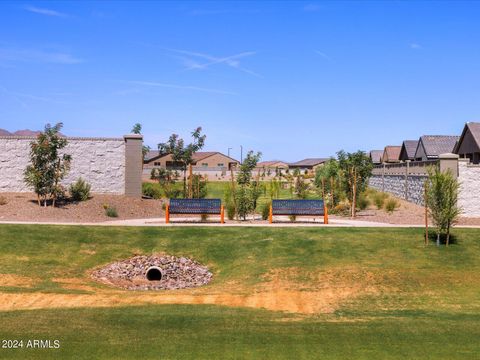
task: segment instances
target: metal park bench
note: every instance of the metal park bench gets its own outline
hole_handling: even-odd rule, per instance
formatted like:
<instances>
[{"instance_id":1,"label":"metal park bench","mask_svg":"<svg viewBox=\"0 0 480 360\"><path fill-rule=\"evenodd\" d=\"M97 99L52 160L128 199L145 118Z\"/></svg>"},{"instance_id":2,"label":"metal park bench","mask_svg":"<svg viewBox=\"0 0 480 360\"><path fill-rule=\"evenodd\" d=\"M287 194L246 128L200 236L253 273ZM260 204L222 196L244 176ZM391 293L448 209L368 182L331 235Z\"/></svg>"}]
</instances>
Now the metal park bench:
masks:
<instances>
[{"instance_id":1,"label":"metal park bench","mask_svg":"<svg viewBox=\"0 0 480 360\"><path fill-rule=\"evenodd\" d=\"M307 216L324 216L324 224L328 224L328 211L323 200L281 200L272 200L272 203L270 207L269 222L272 223L274 215Z\"/></svg>"},{"instance_id":2,"label":"metal park bench","mask_svg":"<svg viewBox=\"0 0 480 360\"><path fill-rule=\"evenodd\" d=\"M166 207L166 223L168 224L170 221L170 215L175 214L185 214L192 215L196 214L201 215L220 215L220 220L223 225L224 221L224 208L220 199L170 199L169 203Z\"/></svg>"}]
</instances>

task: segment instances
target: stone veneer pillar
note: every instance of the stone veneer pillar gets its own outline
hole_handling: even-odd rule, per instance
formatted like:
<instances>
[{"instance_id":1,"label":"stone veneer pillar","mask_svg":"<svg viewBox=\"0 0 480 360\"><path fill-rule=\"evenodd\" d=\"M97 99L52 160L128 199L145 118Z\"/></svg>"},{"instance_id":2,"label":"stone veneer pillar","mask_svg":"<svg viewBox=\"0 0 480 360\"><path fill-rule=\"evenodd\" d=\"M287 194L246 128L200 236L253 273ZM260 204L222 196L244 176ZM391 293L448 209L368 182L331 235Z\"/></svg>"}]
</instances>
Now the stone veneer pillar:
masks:
<instances>
[{"instance_id":1,"label":"stone veneer pillar","mask_svg":"<svg viewBox=\"0 0 480 360\"><path fill-rule=\"evenodd\" d=\"M459 171L458 168L459 155L451 153L447 153L443 154L439 154L439 161L440 171L444 172L445 171L450 170L455 179L458 178Z\"/></svg>"},{"instance_id":2,"label":"stone veneer pillar","mask_svg":"<svg viewBox=\"0 0 480 360\"><path fill-rule=\"evenodd\" d=\"M124 136L125 146L125 195L135 197L142 197L142 182L143 160L142 148L143 146L143 136L139 134L130 134Z\"/></svg>"}]
</instances>

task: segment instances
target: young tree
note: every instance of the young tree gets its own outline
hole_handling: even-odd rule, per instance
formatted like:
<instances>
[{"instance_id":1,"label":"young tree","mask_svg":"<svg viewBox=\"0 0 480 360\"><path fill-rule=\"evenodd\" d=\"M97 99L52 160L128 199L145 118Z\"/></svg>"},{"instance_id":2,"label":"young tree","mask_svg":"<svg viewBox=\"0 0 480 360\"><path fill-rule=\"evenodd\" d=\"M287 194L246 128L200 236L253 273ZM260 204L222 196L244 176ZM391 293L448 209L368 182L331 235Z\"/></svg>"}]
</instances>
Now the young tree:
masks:
<instances>
[{"instance_id":1,"label":"young tree","mask_svg":"<svg viewBox=\"0 0 480 360\"><path fill-rule=\"evenodd\" d=\"M365 190L373 168L373 165L370 158L362 151L358 151L354 153L347 153L342 150L337 153L338 159L338 166L340 171L342 184L346 192L351 209L351 217L356 217L356 207L358 194Z\"/></svg>"},{"instance_id":2,"label":"young tree","mask_svg":"<svg viewBox=\"0 0 480 360\"><path fill-rule=\"evenodd\" d=\"M255 180L252 180L252 173L261 157L261 153L257 151L256 155L253 151L249 151L246 157L240 167L237 177L237 182L238 186L235 191L235 199L237 215L246 221L246 216L255 210L258 198L261 194L261 189L259 179Z\"/></svg>"},{"instance_id":3,"label":"young tree","mask_svg":"<svg viewBox=\"0 0 480 360\"><path fill-rule=\"evenodd\" d=\"M442 233L446 233L446 245L449 246L450 236L450 230L452 225L456 222L461 210L457 204L459 185L457 178L456 180L450 170L444 172L440 171L439 167L429 168L429 175L426 186L427 186L427 205L431 216L437 230L437 246L440 245L440 238Z\"/></svg>"},{"instance_id":4,"label":"young tree","mask_svg":"<svg viewBox=\"0 0 480 360\"><path fill-rule=\"evenodd\" d=\"M306 199L308 194L308 188L309 188L308 184L304 179L302 175L298 175L300 176L297 176L295 181L294 192L296 196L300 199Z\"/></svg>"},{"instance_id":5,"label":"young tree","mask_svg":"<svg viewBox=\"0 0 480 360\"><path fill-rule=\"evenodd\" d=\"M315 178L314 182L316 187L322 192L322 196L330 194L330 201L332 207L337 204L340 197L341 190L338 185L340 178L340 172L339 165L337 159L331 158L322 166L316 169Z\"/></svg>"},{"instance_id":6,"label":"young tree","mask_svg":"<svg viewBox=\"0 0 480 360\"><path fill-rule=\"evenodd\" d=\"M24 171L24 180L27 185L31 187L37 195L37 199L39 206L43 200L43 204L46 208L48 199L52 199L52 205L55 206L57 198L63 195L65 191L60 181L65 177L70 168L71 156L66 154L60 155L59 151L67 145L67 138L60 136L60 131L63 126L61 122L52 127L49 123L46 125L44 131L37 136L37 140L31 143L30 158L30 163Z\"/></svg>"},{"instance_id":7,"label":"young tree","mask_svg":"<svg viewBox=\"0 0 480 360\"><path fill-rule=\"evenodd\" d=\"M181 167L183 174L183 192L185 199L187 196L187 186L186 182L187 178L186 173L187 169L193 162L193 154L202 149L205 143L206 135L201 135L202 128L200 126L192 132L193 142L185 146L184 140L180 138L177 134L172 134L167 142L158 144L159 152L161 156L171 154L173 161ZM191 186L189 190L190 195L191 197Z\"/></svg>"}]
</instances>

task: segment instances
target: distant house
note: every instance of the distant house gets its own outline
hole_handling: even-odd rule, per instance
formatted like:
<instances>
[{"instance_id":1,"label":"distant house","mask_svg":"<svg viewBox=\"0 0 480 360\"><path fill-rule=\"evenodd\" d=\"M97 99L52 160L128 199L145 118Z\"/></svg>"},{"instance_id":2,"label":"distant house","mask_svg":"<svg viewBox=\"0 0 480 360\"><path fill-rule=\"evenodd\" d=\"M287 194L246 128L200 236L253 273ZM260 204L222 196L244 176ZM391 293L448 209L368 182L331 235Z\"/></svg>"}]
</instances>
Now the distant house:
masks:
<instances>
[{"instance_id":1,"label":"distant house","mask_svg":"<svg viewBox=\"0 0 480 360\"><path fill-rule=\"evenodd\" d=\"M293 170L297 169L302 172L307 172L311 173L315 171L318 167L323 166L325 162L329 160L328 158L308 158L300 161L288 164L289 169Z\"/></svg>"},{"instance_id":2,"label":"distant house","mask_svg":"<svg viewBox=\"0 0 480 360\"><path fill-rule=\"evenodd\" d=\"M468 158L472 164L480 164L480 123L468 122L470 123L466 123L459 140L453 152L457 154L462 158Z\"/></svg>"},{"instance_id":3,"label":"distant house","mask_svg":"<svg viewBox=\"0 0 480 360\"><path fill-rule=\"evenodd\" d=\"M193 164L192 164L195 170L228 170L239 165L238 161L219 152L197 152L192 155ZM144 168L154 168L177 169L182 168L182 163L173 161L172 156L169 154L161 156L158 151L149 151L144 158Z\"/></svg>"},{"instance_id":4,"label":"distant house","mask_svg":"<svg viewBox=\"0 0 480 360\"><path fill-rule=\"evenodd\" d=\"M415 160L415 155L418 144L418 140L405 140L402 145L400 153L399 158L400 161L404 161L411 160L411 161Z\"/></svg>"},{"instance_id":5,"label":"distant house","mask_svg":"<svg viewBox=\"0 0 480 360\"><path fill-rule=\"evenodd\" d=\"M371 150L369 154L369 156L373 164L381 164L382 162L383 150Z\"/></svg>"},{"instance_id":6,"label":"distant house","mask_svg":"<svg viewBox=\"0 0 480 360\"><path fill-rule=\"evenodd\" d=\"M383 153L382 158L382 162L385 163L396 163L400 162L399 158L401 149L401 146L386 146Z\"/></svg>"},{"instance_id":7,"label":"distant house","mask_svg":"<svg viewBox=\"0 0 480 360\"><path fill-rule=\"evenodd\" d=\"M434 160L438 158L440 154L449 153L453 152L457 142L459 140L459 136L439 135L425 135L420 137L417 147L415 155L415 160L418 161Z\"/></svg>"}]
</instances>

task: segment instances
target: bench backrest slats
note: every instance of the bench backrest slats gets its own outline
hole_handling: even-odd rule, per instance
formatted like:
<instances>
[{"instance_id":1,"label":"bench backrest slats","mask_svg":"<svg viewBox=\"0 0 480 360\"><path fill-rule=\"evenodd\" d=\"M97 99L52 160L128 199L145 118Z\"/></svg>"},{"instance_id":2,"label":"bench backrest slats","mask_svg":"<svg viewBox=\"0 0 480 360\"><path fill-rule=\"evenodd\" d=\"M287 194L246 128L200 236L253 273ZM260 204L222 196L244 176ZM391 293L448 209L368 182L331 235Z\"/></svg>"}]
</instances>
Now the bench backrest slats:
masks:
<instances>
[{"instance_id":1,"label":"bench backrest slats","mask_svg":"<svg viewBox=\"0 0 480 360\"><path fill-rule=\"evenodd\" d=\"M169 210L170 214L221 214L221 199L170 199Z\"/></svg>"},{"instance_id":2,"label":"bench backrest slats","mask_svg":"<svg viewBox=\"0 0 480 360\"><path fill-rule=\"evenodd\" d=\"M285 200L272 200L272 215L315 215L324 216L324 200Z\"/></svg>"}]
</instances>

